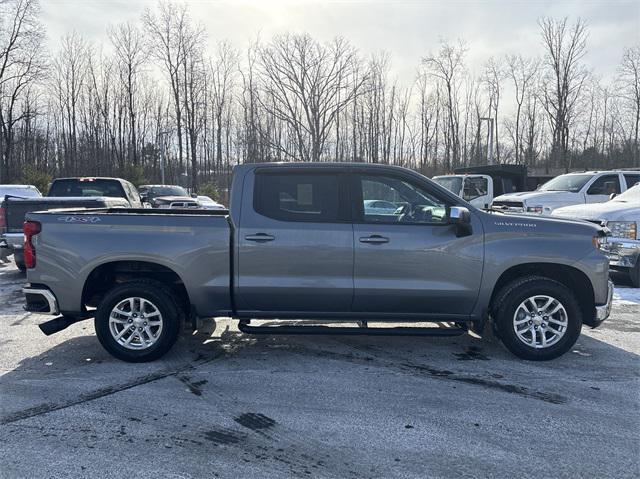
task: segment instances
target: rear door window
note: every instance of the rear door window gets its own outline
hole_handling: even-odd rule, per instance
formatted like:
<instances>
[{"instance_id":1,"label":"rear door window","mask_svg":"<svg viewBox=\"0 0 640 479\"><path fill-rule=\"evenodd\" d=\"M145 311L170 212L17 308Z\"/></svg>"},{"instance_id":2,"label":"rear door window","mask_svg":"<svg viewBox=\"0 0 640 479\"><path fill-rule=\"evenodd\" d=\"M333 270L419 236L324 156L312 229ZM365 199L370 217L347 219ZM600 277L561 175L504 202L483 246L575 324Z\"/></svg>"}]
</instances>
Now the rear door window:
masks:
<instances>
[{"instance_id":1,"label":"rear door window","mask_svg":"<svg viewBox=\"0 0 640 479\"><path fill-rule=\"evenodd\" d=\"M635 184L640 182L640 174L624 174L625 181L628 189L629 188L630 188L635 185Z\"/></svg>"},{"instance_id":2,"label":"rear door window","mask_svg":"<svg viewBox=\"0 0 640 479\"><path fill-rule=\"evenodd\" d=\"M340 194L340 183L338 174L311 173L300 174L296 173L275 173L270 172L255 174L254 208L257 213L270 218L283 221L322 222L335 222L340 220L339 198Z\"/></svg>"}]
</instances>

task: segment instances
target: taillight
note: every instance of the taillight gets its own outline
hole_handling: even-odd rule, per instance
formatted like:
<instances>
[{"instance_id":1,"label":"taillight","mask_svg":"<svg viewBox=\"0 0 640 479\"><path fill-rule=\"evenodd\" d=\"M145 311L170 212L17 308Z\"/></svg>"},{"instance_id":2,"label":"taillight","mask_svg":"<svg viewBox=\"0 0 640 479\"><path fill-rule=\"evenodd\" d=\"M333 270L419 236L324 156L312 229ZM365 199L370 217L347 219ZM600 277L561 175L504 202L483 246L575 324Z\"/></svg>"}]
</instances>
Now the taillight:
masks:
<instances>
[{"instance_id":1,"label":"taillight","mask_svg":"<svg viewBox=\"0 0 640 479\"><path fill-rule=\"evenodd\" d=\"M0 208L0 232L4 232L4 230L6 227L6 217L5 208L1 207Z\"/></svg>"},{"instance_id":2,"label":"taillight","mask_svg":"<svg viewBox=\"0 0 640 479\"><path fill-rule=\"evenodd\" d=\"M36 254L35 249L32 242L32 237L40 233L41 229L41 223L34 221L25 221L23 225L24 241L24 247L23 251L25 267L30 268L34 268L36 264Z\"/></svg>"}]
</instances>

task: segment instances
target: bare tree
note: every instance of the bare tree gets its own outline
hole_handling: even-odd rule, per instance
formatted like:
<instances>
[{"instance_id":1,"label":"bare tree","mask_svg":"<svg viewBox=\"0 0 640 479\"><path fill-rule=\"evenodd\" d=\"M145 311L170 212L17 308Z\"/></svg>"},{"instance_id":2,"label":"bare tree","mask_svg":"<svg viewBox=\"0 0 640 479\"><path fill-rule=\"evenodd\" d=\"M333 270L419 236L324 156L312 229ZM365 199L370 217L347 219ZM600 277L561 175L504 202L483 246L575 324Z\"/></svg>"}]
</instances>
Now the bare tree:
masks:
<instances>
[{"instance_id":1,"label":"bare tree","mask_svg":"<svg viewBox=\"0 0 640 479\"><path fill-rule=\"evenodd\" d=\"M14 127L33 113L30 109L18 112L18 107L21 100L30 94L35 83L43 73L44 67L44 61L42 55L42 46L44 39L42 28L38 20L39 4L36 0L13 0L0 2L0 57L0 130L2 142L0 173L0 182L9 179L12 159L14 151Z\"/></svg>"},{"instance_id":2,"label":"bare tree","mask_svg":"<svg viewBox=\"0 0 640 479\"><path fill-rule=\"evenodd\" d=\"M543 43L545 48L545 62L547 77L542 93L544 99L543 104L549 118L552 132L551 161L561 165L568 171L570 164L569 147L570 129L575 106L588 73L580 63L586 52L586 44L587 34L586 23L579 18L574 25L570 26L567 18L559 20L544 18L539 21Z\"/></svg>"},{"instance_id":3,"label":"bare tree","mask_svg":"<svg viewBox=\"0 0 640 479\"><path fill-rule=\"evenodd\" d=\"M129 123L129 131L130 139L129 154L134 166L138 166L138 141L136 131L136 103L138 96L141 68L145 62L144 39L139 29L131 23L125 23L109 30L109 37L115 51L120 81L125 89Z\"/></svg>"},{"instance_id":4,"label":"bare tree","mask_svg":"<svg viewBox=\"0 0 640 479\"><path fill-rule=\"evenodd\" d=\"M147 31L149 38L149 48L154 58L162 63L169 80L172 95L175 114L178 145L178 154L179 168L183 170L183 139L182 135L183 129L183 108L181 97L184 88L182 84L183 46L186 26L189 22L188 11L186 5L177 6L171 3L162 1L158 5L158 15L154 14L151 10L146 9L142 17L142 21Z\"/></svg>"},{"instance_id":5,"label":"bare tree","mask_svg":"<svg viewBox=\"0 0 640 479\"><path fill-rule=\"evenodd\" d=\"M85 40L75 32L63 37L61 50L54 59L54 72L53 85L59 108L59 120L60 136L64 153L64 168L67 173L78 174L78 129L79 123L78 119L79 107L87 73L87 59L89 55L89 49Z\"/></svg>"},{"instance_id":6,"label":"bare tree","mask_svg":"<svg viewBox=\"0 0 640 479\"><path fill-rule=\"evenodd\" d=\"M514 144L515 162L520 164L522 157L522 140L523 136L522 125L522 111L523 105L535 83L539 67L539 60L532 58L527 58L520 55L511 55L507 57L507 68L508 74L513 83L514 93L514 98L516 105L514 131L513 136Z\"/></svg>"},{"instance_id":7,"label":"bare tree","mask_svg":"<svg viewBox=\"0 0 640 479\"><path fill-rule=\"evenodd\" d=\"M271 43L259 50L262 86L265 93L272 101L263 101L263 105L270 113L290 127L295 138L299 158L308 161L319 161L324 150L325 144L338 114L352 102L360 92L365 79L361 77L355 81L357 58L356 50L344 39L338 38L328 45L324 45L314 40L307 34L297 35L286 34L275 37Z\"/></svg>"},{"instance_id":8,"label":"bare tree","mask_svg":"<svg viewBox=\"0 0 640 479\"><path fill-rule=\"evenodd\" d=\"M445 139L445 166L448 171L459 163L460 157L460 146L458 93L462 74L464 70L464 58L467 48L464 42L460 41L456 46L446 42L442 42L438 53L423 58L422 62L426 69L426 73L440 81L445 92L444 104L447 122L446 127L443 131Z\"/></svg>"},{"instance_id":9,"label":"bare tree","mask_svg":"<svg viewBox=\"0 0 640 479\"><path fill-rule=\"evenodd\" d=\"M499 120L499 111L501 88L501 84L505 77L505 73L502 65L499 59L492 57L485 63L485 70L482 79L487 91L489 98L489 115L493 117L494 123L494 132L495 138L494 145L496 152L496 161L500 163Z\"/></svg>"},{"instance_id":10,"label":"bare tree","mask_svg":"<svg viewBox=\"0 0 640 479\"><path fill-rule=\"evenodd\" d=\"M640 119L640 45L636 45L625 49L623 53L622 61L619 67L619 81L622 87L620 91L621 95L631 108L632 116L633 143L632 148L633 162L634 166L640 166L640 153L639 149L638 138Z\"/></svg>"}]
</instances>

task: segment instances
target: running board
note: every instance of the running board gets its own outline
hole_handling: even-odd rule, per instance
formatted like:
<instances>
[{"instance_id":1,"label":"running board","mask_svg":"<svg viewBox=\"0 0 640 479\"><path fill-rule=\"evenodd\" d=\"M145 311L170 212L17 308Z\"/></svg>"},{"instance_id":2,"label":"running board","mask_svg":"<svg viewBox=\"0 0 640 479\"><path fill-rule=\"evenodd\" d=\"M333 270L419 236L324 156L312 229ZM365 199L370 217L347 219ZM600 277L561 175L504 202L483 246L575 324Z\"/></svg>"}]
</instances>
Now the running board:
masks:
<instances>
[{"instance_id":1,"label":"running board","mask_svg":"<svg viewBox=\"0 0 640 479\"><path fill-rule=\"evenodd\" d=\"M372 328L368 327L342 327L320 326L295 326L291 325L273 326L251 326L245 321L240 321L238 327L241 332L249 334L277 334L300 335L364 335L387 336L459 336L467 333L467 329L456 327L449 328L445 327L424 328L414 327Z\"/></svg>"}]
</instances>

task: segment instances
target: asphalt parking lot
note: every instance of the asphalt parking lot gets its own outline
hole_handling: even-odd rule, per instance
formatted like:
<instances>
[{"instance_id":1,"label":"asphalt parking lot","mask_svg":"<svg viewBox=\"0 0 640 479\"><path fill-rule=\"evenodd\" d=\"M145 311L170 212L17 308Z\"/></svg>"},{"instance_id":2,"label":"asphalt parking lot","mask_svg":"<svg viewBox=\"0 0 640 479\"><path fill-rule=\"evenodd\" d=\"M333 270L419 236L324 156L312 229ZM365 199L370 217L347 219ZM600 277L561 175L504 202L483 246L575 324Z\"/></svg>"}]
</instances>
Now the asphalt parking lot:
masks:
<instances>
[{"instance_id":1,"label":"asphalt parking lot","mask_svg":"<svg viewBox=\"0 0 640 479\"><path fill-rule=\"evenodd\" d=\"M514 358L493 338L355 337L325 336L250 336L239 333L231 321L206 322L197 333L186 328L174 350L163 360L148 364L127 364L113 359L98 345L91 320L79 323L56 335L45 337L36 326L48 318L23 312L20 288L25 279L14 267L0 265L0 477L229 477L354 477L640 477L640 360L640 290L627 287L619 277L612 317L600 329L584 331L573 351L550 363L529 363Z\"/></svg>"}]
</instances>

